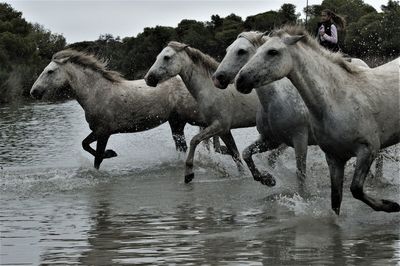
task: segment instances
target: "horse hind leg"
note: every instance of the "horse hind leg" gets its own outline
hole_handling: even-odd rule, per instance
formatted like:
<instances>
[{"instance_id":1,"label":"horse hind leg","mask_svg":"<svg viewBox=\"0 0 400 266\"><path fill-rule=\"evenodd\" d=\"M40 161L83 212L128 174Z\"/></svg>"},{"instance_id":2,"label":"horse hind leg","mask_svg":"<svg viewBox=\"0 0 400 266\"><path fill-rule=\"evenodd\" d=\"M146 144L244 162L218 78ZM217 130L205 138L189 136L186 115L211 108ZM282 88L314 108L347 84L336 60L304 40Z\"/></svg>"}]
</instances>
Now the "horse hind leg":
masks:
<instances>
[{"instance_id":1,"label":"horse hind leg","mask_svg":"<svg viewBox=\"0 0 400 266\"><path fill-rule=\"evenodd\" d=\"M261 137L260 138L245 148L242 154L243 158L247 165L255 181L259 181L260 182L264 185L271 186L275 186L276 182L275 179L270 173L262 174L260 172L255 165L254 160L253 162L252 156L257 153L262 153L267 151L270 150L270 146L269 146L267 141Z\"/></svg>"},{"instance_id":2,"label":"horse hind leg","mask_svg":"<svg viewBox=\"0 0 400 266\"><path fill-rule=\"evenodd\" d=\"M369 196L364 192L363 188L365 180L375 156L375 153L369 149L365 144L359 150L357 154L356 168L354 174L351 186L351 190L353 197L362 201L368 205L376 211L395 212L400 212L400 205L397 203L389 200L381 199L376 199Z\"/></svg>"},{"instance_id":3,"label":"horse hind leg","mask_svg":"<svg viewBox=\"0 0 400 266\"><path fill-rule=\"evenodd\" d=\"M186 122L174 119L172 119L168 121L171 129L173 139L175 143L176 149L177 151L182 152L186 152L187 150L187 146L185 137L184 132L184 128L186 124Z\"/></svg>"}]
</instances>

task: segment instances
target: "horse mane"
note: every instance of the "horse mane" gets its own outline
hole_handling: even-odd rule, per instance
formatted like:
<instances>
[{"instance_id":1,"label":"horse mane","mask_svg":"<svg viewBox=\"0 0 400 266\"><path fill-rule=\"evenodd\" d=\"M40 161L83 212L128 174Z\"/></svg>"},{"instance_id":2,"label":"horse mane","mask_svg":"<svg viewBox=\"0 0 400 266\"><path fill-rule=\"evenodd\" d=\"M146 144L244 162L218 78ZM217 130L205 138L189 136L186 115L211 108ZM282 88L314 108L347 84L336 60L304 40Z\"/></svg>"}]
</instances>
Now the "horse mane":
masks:
<instances>
[{"instance_id":1,"label":"horse mane","mask_svg":"<svg viewBox=\"0 0 400 266\"><path fill-rule=\"evenodd\" d=\"M101 60L97 59L94 55L86 53L71 49L67 49L58 52L52 56L52 60L58 63L64 63L69 62L77 64L91 69L95 71L100 73L103 77L112 82L116 82L118 83L125 80L120 73L116 71L112 71L107 69L107 61L102 59Z\"/></svg>"},{"instance_id":2,"label":"horse mane","mask_svg":"<svg viewBox=\"0 0 400 266\"><path fill-rule=\"evenodd\" d=\"M359 73L359 68L351 64L345 59L341 53L334 53L324 48L318 43L316 39L312 37L308 31L303 26L297 25L286 25L271 32L269 36L271 37L275 36L279 37L283 37L285 33L291 35L303 35L304 37L300 41L313 49L323 56L329 59L333 63L338 65L344 69L348 72L354 74Z\"/></svg>"},{"instance_id":3,"label":"horse mane","mask_svg":"<svg viewBox=\"0 0 400 266\"><path fill-rule=\"evenodd\" d=\"M237 37L237 39L241 38L245 38L246 39L256 47L258 47L262 45L265 41L263 38L264 37L264 33L257 31L247 31L249 32L244 32L240 33Z\"/></svg>"},{"instance_id":4,"label":"horse mane","mask_svg":"<svg viewBox=\"0 0 400 266\"><path fill-rule=\"evenodd\" d=\"M213 58L197 49L193 48L186 44L174 41L168 42L168 46L172 48L177 51L181 51L184 50L194 63L201 66L206 70L208 74L213 74L216 70L218 68L219 62L218 62Z\"/></svg>"}]
</instances>

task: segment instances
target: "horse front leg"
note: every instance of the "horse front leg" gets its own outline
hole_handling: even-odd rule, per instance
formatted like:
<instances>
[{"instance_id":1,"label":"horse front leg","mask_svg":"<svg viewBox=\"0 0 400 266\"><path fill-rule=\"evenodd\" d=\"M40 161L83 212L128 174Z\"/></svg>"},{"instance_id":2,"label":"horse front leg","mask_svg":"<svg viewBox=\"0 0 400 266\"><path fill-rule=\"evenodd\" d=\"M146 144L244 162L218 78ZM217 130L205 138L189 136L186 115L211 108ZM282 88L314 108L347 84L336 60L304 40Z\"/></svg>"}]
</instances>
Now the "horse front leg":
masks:
<instances>
[{"instance_id":1,"label":"horse front leg","mask_svg":"<svg viewBox=\"0 0 400 266\"><path fill-rule=\"evenodd\" d=\"M94 132L91 132L82 142L82 146L84 150L88 152L94 156L96 156L96 150L95 150L89 145L92 143L96 141L97 141L97 137ZM110 149L111 150L106 150L103 155L103 159L105 159L115 157L117 156L117 153L114 151Z\"/></svg>"},{"instance_id":2,"label":"horse front leg","mask_svg":"<svg viewBox=\"0 0 400 266\"><path fill-rule=\"evenodd\" d=\"M213 143L214 151L221 154L225 155L228 154L230 155L227 147L220 144L219 138L218 136L214 136L213 139Z\"/></svg>"},{"instance_id":3,"label":"horse front leg","mask_svg":"<svg viewBox=\"0 0 400 266\"><path fill-rule=\"evenodd\" d=\"M375 177L381 180L382 180L383 176L383 170L384 158L382 153L379 153L376 158L375 161Z\"/></svg>"},{"instance_id":4,"label":"horse front leg","mask_svg":"<svg viewBox=\"0 0 400 266\"><path fill-rule=\"evenodd\" d=\"M182 152L186 152L187 150L187 146L185 137L184 132L184 128L186 124L186 122L175 119L172 119L168 121L171 129L173 139L175 143L176 149L177 151Z\"/></svg>"},{"instance_id":5,"label":"horse front leg","mask_svg":"<svg viewBox=\"0 0 400 266\"><path fill-rule=\"evenodd\" d=\"M243 164L240 158L240 154L237 147L234 139L230 131L229 132L220 136L226 145L228 152L232 157L238 168L239 172L242 172L243 170Z\"/></svg>"},{"instance_id":6,"label":"horse front leg","mask_svg":"<svg viewBox=\"0 0 400 266\"><path fill-rule=\"evenodd\" d=\"M328 164L329 168L331 183L331 204L332 208L338 216L340 212L340 208L342 200L343 187L344 173L344 169L346 161L341 160L332 155L325 153L326 160Z\"/></svg>"},{"instance_id":7,"label":"horse front leg","mask_svg":"<svg viewBox=\"0 0 400 266\"><path fill-rule=\"evenodd\" d=\"M304 192L304 188L306 176L306 163L308 147L308 130L307 128L305 132L303 132L299 131L297 135L293 137L293 144L295 153L296 161L296 173L299 184L300 191Z\"/></svg>"},{"instance_id":8,"label":"horse front leg","mask_svg":"<svg viewBox=\"0 0 400 266\"><path fill-rule=\"evenodd\" d=\"M82 141L82 146L84 150L88 152L94 156L96 156L95 152L97 152L89 145L92 143L96 141L97 140L97 136L92 132Z\"/></svg>"},{"instance_id":9,"label":"horse front leg","mask_svg":"<svg viewBox=\"0 0 400 266\"><path fill-rule=\"evenodd\" d=\"M193 168L194 155L197 145L202 141L220 133L223 131L219 123L220 122L215 122L210 125L210 126L206 128L196 135L194 136L190 142L190 146L188 155L186 160L185 167L185 180L184 178L185 183L188 183L192 181L194 177Z\"/></svg>"},{"instance_id":10,"label":"horse front leg","mask_svg":"<svg viewBox=\"0 0 400 266\"><path fill-rule=\"evenodd\" d=\"M97 141L97 145L95 154L94 167L97 169L99 169L101 163L105 157L106 156L105 151L106 146L109 138L109 135L105 136L98 137Z\"/></svg>"},{"instance_id":11,"label":"horse front leg","mask_svg":"<svg viewBox=\"0 0 400 266\"><path fill-rule=\"evenodd\" d=\"M356 166L351 186L351 190L353 197L362 201L368 205L376 211L395 212L400 212L400 205L397 203L389 200L372 198L372 197L367 195L363 190L364 183L367 175L370 169L370 167L374 159L376 153L372 152L365 144L358 150L357 157Z\"/></svg>"},{"instance_id":12,"label":"horse front leg","mask_svg":"<svg viewBox=\"0 0 400 266\"><path fill-rule=\"evenodd\" d=\"M279 157L288 147L286 144L283 143L275 149L271 151L271 152L268 156L267 160L269 165L273 168L275 168L277 160Z\"/></svg>"},{"instance_id":13,"label":"horse front leg","mask_svg":"<svg viewBox=\"0 0 400 266\"><path fill-rule=\"evenodd\" d=\"M259 181L260 182L264 185L271 186L275 186L276 182L274 177L269 173L263 174L261 174L255 165L255 164L252 158L253 155L258 153L262 153L267 151L270 149L270 145L268 143L264 138L260 137L260 138L245 148L242 154L243 158L247 165L255 181Z\"/></svg>"}]
</instances>

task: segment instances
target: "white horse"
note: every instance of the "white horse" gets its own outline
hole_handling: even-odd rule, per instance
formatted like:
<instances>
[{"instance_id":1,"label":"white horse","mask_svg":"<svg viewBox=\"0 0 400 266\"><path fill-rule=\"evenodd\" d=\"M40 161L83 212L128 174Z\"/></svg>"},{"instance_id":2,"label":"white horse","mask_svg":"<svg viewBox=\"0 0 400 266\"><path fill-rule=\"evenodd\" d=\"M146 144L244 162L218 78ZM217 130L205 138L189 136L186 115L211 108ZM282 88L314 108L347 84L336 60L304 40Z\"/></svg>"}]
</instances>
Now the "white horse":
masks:
<instances>
[{"instance_id":1,"label":"white horse","mask_svg":"<svg viewBox=\"0 0 400 266\"><path fill-rule=\"evenodd\" d=\"M170 42L160 53L145 77L147 84L151 86L155 86L161 82L177 75L180 75L187 88L199 104L199 109L207 121L208 126L198 134L194 136L190 143L189 151L186 162L185 175L185 182L188 183L194 178L193 167L193 159L196 146L203 140L212 136L220 136L225 143L228 149L239 169L243 168L242 167L240 156L230 130L234 128L252 127L256 125L256 112L260 105L256 94L243 95L233 90L229 91L223 91L215 88L211 79L211 75L216 69L218 64L215 60L199 51L184 44L176 42Z\"/></svg>"},{"instance_id":2,"label":"white horse","mask_svg":"<svg viewBox=\"0 0 400 266\"><path fill-rule=\"evenodd\" d=\"M61 88L70 88L70 94L77 100L84 110L86 119L92 132L82 141L83 148L95 157L94 167L98 169L103 159L118 156L113 150L105 150L108 139L112 134L144 131L156 127L168 120L177 149L185 152L187 148L184 136L184 129L186 122L195 125L206 126L205 120L199 111L197 103L189 93L180 79L172 79L159 85L164 89L153 89L146 85L144 80L138 80L130 81L123 79L119 73L107 70L105 63L98 60L93 56L72 50L64 50L55 54L49 64L43 71L33 85L30 94L36 98L41 98L45 93ZM89 145L97 140L97 146L96 151Z\"/></svg>"},{"instance_id":3,"label":"white horse","mask_svg":"<svg viewBox=\"0 0 400 266\"><path fill-rule=\"evenodd\" d=\"M290 81L286 77L278 81L255 89L263 107L257 115L260 119L257 120L257 128L260 134L260 138L244 150L242 154L244 160L247 164L255 179L260 181L264 184L275 184L273 177L268 173L262 176L256 167L252 158L253 154L267 151L277 147L279 144L283 143L294 148L295 153L298 179L301 185L306 177L306 168L307 146L317 144L315 139L312 133L309 118L309 113L299 93ZM240 33L235 41L227 48L225 57L221 62L213 76L213 80L216 87L224 89L233 81L236 75L249 59L255 54L257 49L264 43L267 38L264 33L253 31ZM377 166L376 175L381 177L383 169L383 158L379 156L376 163ZM356 58L347 58L353 64L369 68L369 67L363 60Z\"/></svg>"},{"instance_id":4,"label":"white horse","mask_svg":"<svg viewBox=\"0 0 400 266\"><path fill-rule=\"evenodd\" d=\"M296 89L286 77L273 83L255 89L260 101L262 107L257 115L257 128L260 134L260 138L243 151L243 159L247 164L255 180L260 180L262 184L275 185L275 180L271 174L261 175L254 163L251 155L274 149L283 144L293 147L295 152L298 179L302 185L306 176L306 168L307 146L317 144L311 130L308 110ZM226 54L213 76L214 85L224 90L248 60L255 54L257 49L264 41L263 37L265 37L263 33L253 31L240 33L237 38L227 49Z\"/></svg>"},{"instance_id":5,"label":"white horse","mask_svg":"<svg viewBox=\"0 0 400 266\"><path fill-rule=\"evenodd\" d=\"M238 90L244 93L248 93L255 87L263 86L287 76L295 86L309 109L313 130L319 145L324 152L329 166L331 179L331 197L332 209L339 215L342 196L345 163L352 157L357 156L356 165L351 187L351 191L354 197L362 201L377 211L394 212L400 212L400 205L393 201L373 198L364 192L363 186L371 165L380 149L396 144L400 141L399 94L399 63L389 63L392 67L384 66L373 69L357 67L346 62L340 54L333 54L322 48L318 44L302 27L287 27L271 33L267 41L258 49L256 53L239 72L235 83Z\"/></svg>"}]
</instances>

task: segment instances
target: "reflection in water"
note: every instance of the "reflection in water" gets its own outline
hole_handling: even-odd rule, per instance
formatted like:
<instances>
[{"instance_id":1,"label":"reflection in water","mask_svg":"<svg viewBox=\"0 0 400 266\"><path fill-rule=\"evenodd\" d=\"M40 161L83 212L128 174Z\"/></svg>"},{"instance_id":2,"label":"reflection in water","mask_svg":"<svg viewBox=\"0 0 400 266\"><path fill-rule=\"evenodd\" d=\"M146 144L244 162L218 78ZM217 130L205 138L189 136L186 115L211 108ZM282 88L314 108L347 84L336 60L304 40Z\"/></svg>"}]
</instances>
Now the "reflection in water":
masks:
<instances>
[{"instance_id":1,"label":"reflection in water","mask_svg":"<svg viewBox=\"0 0 400 266\"><path fill-rule=\"evenodd\" d=\"M113 136L109 145L118 152L118 157L105 162L100 172L92 169L92 158L83 151L80 145L88 130L82 111L74 101L60 104L25 105L17 109L0 107L0 153L1 207L0 212L1 234L1 265L40 265L57 264L106 265L121 264L160 265L169 264L200 265L310 265L395 265L400 263L399 215L374 212L364 204L352 198L348 188L352 171L351 167L347 170L342 213L338 218L330 210L330 193L328 171L321 152L316 148L311 148L309 157L308 196L298 196L293 152L289 150L279 159L277 169L270 169L277 177L277 186L272 188L262 186L252 180L250 173L239 175L231 159L199 147L195 180L189 186L183 183L183 156L177 155L167 126L162 126L148 132ZM392 177L398 174L399 166L390 162L384 165L388 181L381 183L376 180L370 183L369 192L399 201L398 179ZM233 131L240 151L258 136L253 128ZM256 164L265 165L266 155L256 157ZM198 130L188 126L189 139Z\"/></svg>"}]
</instances>

